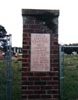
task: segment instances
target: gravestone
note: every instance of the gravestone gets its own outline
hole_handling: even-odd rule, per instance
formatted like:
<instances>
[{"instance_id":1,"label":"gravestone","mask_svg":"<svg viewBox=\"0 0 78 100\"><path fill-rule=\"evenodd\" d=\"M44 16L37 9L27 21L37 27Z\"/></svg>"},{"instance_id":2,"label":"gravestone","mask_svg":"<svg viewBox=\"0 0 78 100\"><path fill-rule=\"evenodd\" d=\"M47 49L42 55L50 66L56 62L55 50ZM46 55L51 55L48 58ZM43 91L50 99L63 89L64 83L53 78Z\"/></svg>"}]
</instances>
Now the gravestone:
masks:
<instances>
[{"instance_id":1,"label":"gravestone","mask_svg":"<svg viewBox=\"0 0 78 100\"><path fill-rule=\"evenodd\" d=\"M57 10L42 10L28 9L24 9L22 10L23 22L23 48L22 65L22 100L59 100L59 80L59 53L58 36L58 21L59 11Z\"/></svg>"}]
</instances>

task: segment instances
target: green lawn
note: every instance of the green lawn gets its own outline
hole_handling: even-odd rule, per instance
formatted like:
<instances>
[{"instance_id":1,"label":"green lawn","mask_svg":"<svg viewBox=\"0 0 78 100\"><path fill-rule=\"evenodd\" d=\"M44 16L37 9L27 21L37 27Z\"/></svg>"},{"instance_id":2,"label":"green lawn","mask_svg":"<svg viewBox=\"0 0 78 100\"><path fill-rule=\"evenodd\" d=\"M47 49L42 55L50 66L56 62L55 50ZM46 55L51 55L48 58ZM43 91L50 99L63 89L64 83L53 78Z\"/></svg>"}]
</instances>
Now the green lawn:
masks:
<instances>
[{"instance_id":1,"label":"green lawn","mask_svg":"<svg viewBox=\"0 0 78 100\"><path fill-rule=\"evenodd\" d=\"M64 76L63 87L62 92L63 90L63 96L62 100L78 100L78 56L69 55L65 55L64 58ZM20 94L21 90L21 84L20 86L21 82L21 61L12 61L12 89L11 87L12 93L11 97L12 99L10 100L21 100ZM3 61L0 61L0 100L6 100L6 95L5 97L6 93L6 69L5 65Z\"/></svg>"},{"instance_id":2,"label":"green lawn","mask_svg":"<svg viewBox=\"0 0 78 100\"><path fill-rule=\"evenodd\" d=\"M76 55L77 56L69 55L65 55L64 58L64 77L63 90L63 99L61 100L78 100L78 56Z\"/></svg>"},{"instance_id":3,"label":"green lawn","mask_svg":"<svg viewBox=\"0 0 78 100\"><path fill-rule=\"evenodd\" d=\"M12 61L12 85L11 90L12 92L11 96L11 100L18 100L22 99L20 98L20 94L21 90L20 91L21 85L20 86L21 82L21 61ZM0 60L0 100L6 100L6 67L4 63L5 62Z\"/></svg>"}]
</instances>

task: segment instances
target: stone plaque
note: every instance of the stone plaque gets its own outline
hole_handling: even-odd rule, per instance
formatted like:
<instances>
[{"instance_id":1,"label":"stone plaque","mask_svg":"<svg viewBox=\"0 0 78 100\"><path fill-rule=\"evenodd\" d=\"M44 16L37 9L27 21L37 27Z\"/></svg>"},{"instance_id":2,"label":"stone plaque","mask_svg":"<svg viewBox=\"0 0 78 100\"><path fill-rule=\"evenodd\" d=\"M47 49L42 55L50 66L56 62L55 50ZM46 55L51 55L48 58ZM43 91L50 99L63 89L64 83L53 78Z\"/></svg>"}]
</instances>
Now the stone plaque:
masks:
<instances>
[{"instance_id":1,"label":"stone plaque","mask_svg":"<svg viewBox=\"0 0 78 100\"><path fill-rule=\"evenodd\" d=\"M31 71L50 71L50 34L31 34Z\"/></svg>"}]
</instances>

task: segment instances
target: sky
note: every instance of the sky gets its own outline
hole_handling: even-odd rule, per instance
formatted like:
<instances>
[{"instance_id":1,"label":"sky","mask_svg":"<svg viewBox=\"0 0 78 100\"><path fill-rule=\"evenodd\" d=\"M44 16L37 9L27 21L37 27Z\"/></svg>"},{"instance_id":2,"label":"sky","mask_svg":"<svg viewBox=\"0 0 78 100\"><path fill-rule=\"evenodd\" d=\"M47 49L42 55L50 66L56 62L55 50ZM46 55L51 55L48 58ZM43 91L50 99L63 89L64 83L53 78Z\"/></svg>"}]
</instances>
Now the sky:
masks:
<instances>
[{"instance_id":1,"label":"sky","mask_svg":"<svg viewBox=\"0 0 78 100\"><path fill-rule=\"evenodd\" d=\"M48 9L52 10L56 9L60 10L59 22L58 24L59 26L58 30L59 38L59 43L62 44L78 43L78 0L0 0L0 25L3 25L5 28L8 34L12 34L12 46L22 47L23 33L23 26L22 28L23 22L22 13L22 9Z\"/></svg>"}]
</instances>

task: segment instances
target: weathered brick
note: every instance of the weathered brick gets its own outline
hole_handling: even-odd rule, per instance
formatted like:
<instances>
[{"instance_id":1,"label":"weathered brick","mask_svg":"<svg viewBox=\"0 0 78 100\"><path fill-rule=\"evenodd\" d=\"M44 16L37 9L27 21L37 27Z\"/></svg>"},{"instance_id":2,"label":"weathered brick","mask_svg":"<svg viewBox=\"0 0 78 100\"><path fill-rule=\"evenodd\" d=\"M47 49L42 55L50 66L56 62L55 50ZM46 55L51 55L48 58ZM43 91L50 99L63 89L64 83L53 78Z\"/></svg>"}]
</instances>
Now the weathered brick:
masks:
<instances>
[{"instance_id":1,"label":"weathered brick","mask_svg":"<svg viewBox=\"0 0 78 100\"><path fill-rule=\"evenodd\" d=\"M58 100L59 96L59 50L58 46L59 48L58 41L58 34L54 34L52 29L47 25L50 23L44 23L44 21L39 19L41 19L44 18L45 10L43 14L40 12L36 12L34 17L34 14L33 16L34 10L30 11L32 10L27 10L27 12L26 12L28 15L29 16L24 15L23 22L24 22L23 25L23 47L22 64L22 79L21 77L22 82L21 83L22 87L21 90L22 88L21 94L22 92L21 96L22 100L45 100L43 99L48 100ZM50 70L49 72L45 71L47 72L41 72L31 71L31 34L34 33L45 34L49 33L50 35ZM47 15L47 18L50 16L46 14L45 16L45 20ZM40 13L42 14L40 16ZM25 12L25 10L23 11ZM24 17L26 16L26 18ZM50 20L46 20L48 21Z\"/></svg>"},{"instance_id":2,"label":"weathered brick","mask_svg":"<svg viewBox=\"0 0 78 100\"><path fill-rule=\"evenodd\" d=\"M34 94L34 91L24 90L22 90L22 93L27 95L28 94Z\"/></svg>"},{"instance_id":3,"label":"weathered brick","mask_svg":"<svg viewBox=\"0 0 78 100\"><path fill-rule=\"evenodd\" d=\"M25 46L23 50L22 49L23 53L22 58L25 56L26 59L27 57L26 55L30 54L30 50L29 49L25 49ZM29 58L30 57L28 57L28 58Z\"/></svg>"},{"instance_id":4,"label":"weathered brick","mask_svg":"<svg viewBox=\"0 0 78 100\"><path fill-rule=\"evenodd\" d=\"M25 66L22 70L24 71L25 75L22 76L28 76L26 77L33 76L33 74L34 73L25 71ZM22 73L23 73L23 72L22 71Z\"/></svg>"},{"instance_id":5,"label":"weathered brick","mask_svg":"<svg viewBox=\"0 0 78 100\"><path fill-rule=\"evenodd\" d=\"M28 59L22 60L26 62L24 63L29 63L30 61L30 59L26 58ZM25 58L27 56L25 55L22 57Z\"/></svg>"},{"instance_id":6,"label":"weathered brick","mask_svg":"<svg viewBox=\"0 0 78 100\"><path fill-rule=\"evenodd\" d=\"M34 94L38 94L38 95L42 94L46 94L46 91L44 90L36 90L35 89Z\"/></svg>"},{"instance_id":7,"label":"weathered brick","mask_svg":"<svg viewBox=\"0 0 78 100\"><path fill-rule=\"evenodd\" d=\"M51 97L51 95L47 94L49 95L41 95L41 98L46 99L52 98Z\"/></svg>"},{"instance_id":8,"label":"weathered brick","mask_svg":"<svg viewBox=\"0 0 78 100\"><path fill-rule=\"evenodd\" d=\"M40 78L35 76L33 77L28 77L28 80L32 81L36 81L40 80Z\"/></svg>"},{"instance_id":9,"label":"weathered brick","mask_svg":"<svg viewBox=\"0 0 78 100\"><path fill-rule=\"evenodd\" d=\"M27 100L27 95L22 95L21 98L23 100Z\"/></svg>"},{"instance_id":10,"label":"weathered brick","mask_svg":"<svg viewBox=\"0 0 78 100\"><path fill-rule=\"evenodd\" d=\"M37 85L46 85L46 81L35 81L34 84Z\"/></svg>"},{"instance_id":11,"label":"weathered brick","mask_svg":"<svg viewBox=\"0 0 78 100\"><path fill-rule=\"evenodd\" d=\"M22 65L22 67L23 65L22 70L26 71L25 68L29 68L29 64L26 63L28 62L23 62Z\"/></svg>"},{"instance_id":12,"label":"weathered brick","mask_svg":"<svg viewBox=\"0 0 78 100\"><path fill-rule=\"evenodd\" d=\"M32 29L23 29L23 32L26 32L31 33L35 31Z\"/></svg>"},{"instance_id":13,"label":"weathered brick","mask_svg":"<svg viewBox=\"0 0 78 100\"><path fill-rule=\"evenodd\" d=\"M47 73L46 72L42 73L44 72L34 72L34 76L47 76Z\"/></svg>"},{"instance_id":14,"label":"weathered brick","mask_svg":"<svg viewBox=\"0 0 78 100\"><path fill-rule=\"evenodd\" d=\"M27 46L30 45L30 41L24 40L23 43L24 44Z\"/></svg>"},{"instance_id":15,"label":"weathered brick","mask_svg":"<svg viewBox=\"0 0 78 100\"><path fill-rule=\"evenodd\" d=\"M34 85L29 85L28 88L30 90L40 90L40 86Z\"/></svg>"},{"instance_id":16,"label":"weathered brick","mask_svg":"<svg viewBox=\"0 0 78 100\"><path fill-rule=\"evenodd\" d=\"M41 90L52 90L52 85L47 85L45 86L41 86Z\"/></svg>"},{"instance_id":17,"label":"weathered brick","mask_svg":"<svg viewBox=\"0 0 78 100\"><path fill-rule=\"evenodd\" d=\"M22 86L22 90L25 90L23 89L27 90L27 86L23 85Z\"/></svg>"},{"instance_id":18,"label":"weathered brick","mask_svg":"<svg viewBox=\"0 0 78 100\"><path fill-rule=\"evenodd\" d=\"M34 100L35 99L36 100L40 98L41 98L39 94L36 94L32 95L28 95L28 99L30 99Z\"/></svg>"},{"instance_id":19,"label":"weathered brick","mask_svg":"<svg viewBox=\"0 0 78 100\"><path fill-rule=\"evenodd\" d=\"M24 76L24 78L22 75L22 81L27 80L28 80L28 77Z\"/></svg>"},{"instance_id":20,"label":"weathered brick","mask_svg":"<svg viewBox=\"0 0 78 100\"><path fill-rule=\"evenodd\" d=\"M52 79L52 77L48 76L44 77L40 77L42 78L40 79L44 81L45 79L47 81Z\"/></svg>"},{"instance_id":21,"label":"weathered brick","mask_svg":"<svg viewBox=\"0 0 78 100\"><path fill-rule=\"evenodd\" d=\"M22 81L22 85L33 85L33 82L26 81Z\"/></svg>"},{"instance_id":22,"label":"weathered brick","mask_svg":"<svg viewBox=\"0 0 78 100\"><path fill-rule=\"evenodd\" d=\"M24 33L23 31L23 41L25 39L26 41L26 38L30 38L31 34L26 32Z\"/></svg>"}]
</instances>

